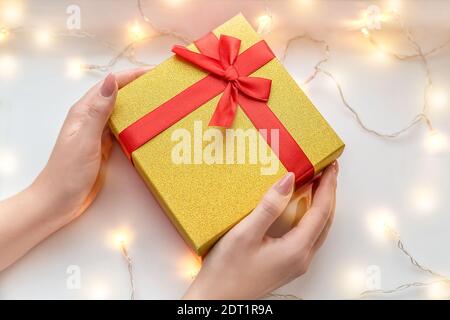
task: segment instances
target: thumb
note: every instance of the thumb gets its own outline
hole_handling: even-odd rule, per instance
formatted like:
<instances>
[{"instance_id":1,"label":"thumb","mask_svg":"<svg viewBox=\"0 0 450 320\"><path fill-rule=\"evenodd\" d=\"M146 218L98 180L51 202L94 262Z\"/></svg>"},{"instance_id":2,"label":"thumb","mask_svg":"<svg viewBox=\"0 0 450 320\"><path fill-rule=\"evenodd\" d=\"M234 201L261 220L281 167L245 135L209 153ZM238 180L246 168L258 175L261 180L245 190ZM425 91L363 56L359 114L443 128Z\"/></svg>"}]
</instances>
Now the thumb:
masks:
<instances>
[{"instance_id":1,"label":"thumb","mask_svg":"<svg viewBox=\"0 0 450 320\"><path fill-rule=\"evenodd\" d=\"M116 78L114 74L109 74L102 83L95 86L88 91L86 95L75 104L72 108L68 118L69 123L73 123L70 119L71 117L77 124L80 120L82 123L82 131L84 131L87 136L94 138L101 138L105 126L111 113L115 103L118 89Z\"/></svg>"},{"instance_id":2,"label":"thumb","mask_svg":"<svg viewBox=\"0 0 450 320\"><path fill-rule=\"evenodd\" d=\"M289 172L269 189L253 212L251 213L239 224L241 228L251 228L253 234L256 234L260 238L264 237L268 229L281 214L287 206L292 195L295 177L294 173Z\"/></svg>"}]
</instances>

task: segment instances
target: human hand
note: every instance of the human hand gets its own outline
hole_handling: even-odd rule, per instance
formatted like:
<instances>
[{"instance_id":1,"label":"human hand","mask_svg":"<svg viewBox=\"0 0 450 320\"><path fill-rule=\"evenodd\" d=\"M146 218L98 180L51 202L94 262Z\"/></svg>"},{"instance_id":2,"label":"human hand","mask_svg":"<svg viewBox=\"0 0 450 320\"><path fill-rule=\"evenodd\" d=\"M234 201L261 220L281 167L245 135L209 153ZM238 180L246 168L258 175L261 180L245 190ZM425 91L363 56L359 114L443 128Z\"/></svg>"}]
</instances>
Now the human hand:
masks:
<instances>
[{"instance_id":1,"label":"human hand","mask_svg":"<svg viewBox=\"0 0 450 320\"><path fill-rule=\"evenodd\" d=\"M266 235L267 230L281 214L288 204L293 192L294 175L289 173L272 187L265 195L259 205L251 213L232 229L220 240L206 257L199 273L185 295L183 299L254 299L262 297L279 287L302 275L307 271L313 257L324 241L326 237L334 216L336 185L339 165L335 162L325 169L315 192L311 207L296 226L280 238L272 238Z\"/></svg>"},{"instance_id":2,"label":"human hand","mask_svg":"<svg viewBox=\"0 0 450 320\"><path fill-rule=\"evenodd\" d=\"M102 184L104 165L109 155L112 142L111 134L106 125L115 103L118 88L122 87L140 76L147 70L145 67L112 75L108 75L105 80L92 88L70 109L56 142L54 149L46 166L30 187L10 198L0 202L0 271L6 268L22 256L35 245L77 217L90 205Z\"/></svg>"},{"instance_id":3,"label":"human hand","mask_svg":"<svg viewBox=\"0 0 450 320\"><path fill-rule=\"evenodd\" d=\"M52 204L52 209L48 214L62 218L66 223L79 215L90 205L102 184L104 165L109 155L112 144L112 139L110 131L106 125L115 103L117 90L139 77L148 70L146 67L108 75L103 82L99 83L92 88L76 103L72 106L65 120L48 163L30 188L36 194L42 195L42 199L47 198Z\"/></svg>"}]
</instances>

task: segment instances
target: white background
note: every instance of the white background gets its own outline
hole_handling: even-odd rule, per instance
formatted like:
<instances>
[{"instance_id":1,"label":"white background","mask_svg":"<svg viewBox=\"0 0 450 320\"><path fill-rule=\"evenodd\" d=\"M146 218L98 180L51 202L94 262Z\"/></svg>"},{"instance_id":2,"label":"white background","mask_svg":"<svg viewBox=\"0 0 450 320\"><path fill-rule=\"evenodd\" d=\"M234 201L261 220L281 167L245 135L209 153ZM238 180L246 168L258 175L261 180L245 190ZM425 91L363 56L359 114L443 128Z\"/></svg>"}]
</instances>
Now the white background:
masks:
<instances>
[{"instance_id":1,"label":"white background","mask_svg":"<svg viewBox=\"0 0 450 320\"><path fill-rule=\"evenodd\" d=\"M372 213L382 208L391 212L396 226L408 248L418 260L440 272L450 274L450 261L448 257L450 189L449 152L431 155L426 148L427 131L423 123L415 127L401 138L390 140L376 137L363 131L342 104L336 89L326 76L320 75L303 89L347 144L342 157L335 222L328 239L306 275L282 288L277 292L295 294L306 299L353 298L365 284L367 268L372 265L379 266L382 288L388 289L407 282L431 279L415 269L391 241L379 239L372 234L368 222ZM47 299L109 298L128 299L129 287L126 265L112 239L115 232L122 231L128 235L127 247L134 262L137 299L179 298L191 282L194 257L116 145L109 163L106 183L98 198L81 218L44 241L18 262L0 274L0 299L40 298ZM14 163L0 171L0 199L5 198L28 186L45 165L67 110L88 88L106 75L101 73L88 73L75 80L65 74L67 59L78 56L88 63L106 63L114 52L89 39L57 38L52 46L45 50L38 48L27 33L20 33L6 44L0 44L0 55L12 55L16 62L16 71L10 76L0 74L0 154ZM309 6L293 0L268 2L274 18L273 31L265 37L279 56L288 37L307 31L331 44L331 59L323 68L331 71L341 83L345 94L367 125L378 130L390 132L402 127L420 111L423 95L424 72L418 61L401 62L379 56L354 25L366 8L377 1L313 1ZM45 25L64 31L67 16L65 12L69 3L81 6L82 29L98 35L98 39L108 40L120 47L127 42L127 27L139 18L135 1L26 1L22 25L30 27ZM198 37L241 11L255 27L259 16L264 13L263 1L229 1L158 0L144 1L147 14L158 26L170 28L193 37ZM450 1L410 1L402 0L400 10L419 42L427 49L442 43L450 34ZM430 58L430 66L435 86L447 94L447 105L429 110L436 129L446 135L450 135L450 113L449 96L450 46ZM321 47L306 41L299 41L293 45L285 62L287 69L299 83L308 77L315 62L322 58ZM146 44L138 53L141 60L157 63L168 57L174 39L166 37ZM406 53L412 52L394 24L385 23L381 33L389 46ZM66 289L66 269L70 264L81 267L81 290ZM391 297L400 298L429 298L431 293L426 289L412 289ZM429 195L430 208L422 209L416 204L424 195L423 188ZM120 61L112 70L120 70L132 66L126 61Z\"/></svg>"}]
</instances>

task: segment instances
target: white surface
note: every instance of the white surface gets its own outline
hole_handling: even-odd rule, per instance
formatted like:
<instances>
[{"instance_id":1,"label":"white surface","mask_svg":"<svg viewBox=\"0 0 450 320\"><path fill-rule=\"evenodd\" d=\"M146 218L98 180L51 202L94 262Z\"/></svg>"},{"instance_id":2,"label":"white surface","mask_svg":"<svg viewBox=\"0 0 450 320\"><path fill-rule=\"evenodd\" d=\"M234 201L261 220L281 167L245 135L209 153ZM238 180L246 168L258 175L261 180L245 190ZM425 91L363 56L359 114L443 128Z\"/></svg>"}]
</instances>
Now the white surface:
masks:
<instances>
[{"instance_id":1,"label":"white surface","mask_svg":"<svg viewBox=\"0 0 450 320\"><path fill-rule=\"evenodd\" d=\"M278 291L307 298L353 298L351 273L365 273L368 266L377 264L381 272L381 286L389 289L405 282L428 279L413 268L392 243L374 238L368 227L368 217L372 210L382 207L390 208L394 214L396 225L411 252L422 262L441 272L450 274L448 251L450 221L448 193L450 189L449 153L430 156L424 147L426 129L422 123L400 139L384 140L363 132L342 105L337 92L326 77L321 75L304 89L321 112L346 142L347 148L342 158L335 223L323 248L317 256L308 274ZM179 298L191 281L189 268L192 258L186 246L116 145L111 158L105 186L95 203L81 218L43 242L22 259L0 275L0 299L35 298L128 298L129 283L126 266L118 250L111 245L111 234L118 230L128 230L132 240L127 245L134 262L137 299ZM15 157L16 172L0 175L0 199L15 193L29 184L45 164L68 108L93 84L104 76L99 73L87 74L77 81L64 76L67 57L78 56L91 63L105 63L112 54L99 44L88 40L60 39L48 50L39 50L22 34L6 45L0 45L0 53L12 53L17 61L17 72L10 78L0 78L0 150ZM367 125L380 130L393 131L408 122L420 110L424 73L418 62L376 61L372 48L357 31L350 31L347 21L359 18L368 1L322 1L307 7L296 5L291 1L279 1L271 5L275 20L275 31L266 37L276 53L280 53L286 39L307 29L318 38L325 38L331 43L332 59L324 68L332 71L341 82L349 101L360 113ZM25 24L31 26L44 22L58 28L64 28L67 4L78 3L82 10L82 28L100 35L119 45L124 43L127 23L133 22L138 15L134 1L37 1L32 4L28 1ZM198 37L241 10L253 24L264 9L259 1L179 1L179 5L168 7L161 1L147 1L146 7L149 17L155 18L156 24ZM419 41L428 49L440 43L450 35L450 1L403 1L402 10ZM306 41L295 43L285 63L290 73L300 82L310 74L312 66L321 56L320 48ZM449 95L450 47L429 59L435 84ZM152 42L138 55L148 62L158 62L167 57L174 39L166 38ZM423 187L435 193L436 199L435 208L424 213L415 206L415 190ZM448 102L446 107L431 113L436 128L449 136L450 107ZM81 290L67 290L66 285L68 265L77 265L81 267L82 285ZM399 298L428 298L427 291L414 289L395 296ZM115 70L127 68L129 64L125 61L116 65ZM403 52L409 51L403 40L398 47ZM207 2L207 8L199 11L199 6ZM199 16L193 21L191 17L195 13Z\"/></svg>"}]
</instances>

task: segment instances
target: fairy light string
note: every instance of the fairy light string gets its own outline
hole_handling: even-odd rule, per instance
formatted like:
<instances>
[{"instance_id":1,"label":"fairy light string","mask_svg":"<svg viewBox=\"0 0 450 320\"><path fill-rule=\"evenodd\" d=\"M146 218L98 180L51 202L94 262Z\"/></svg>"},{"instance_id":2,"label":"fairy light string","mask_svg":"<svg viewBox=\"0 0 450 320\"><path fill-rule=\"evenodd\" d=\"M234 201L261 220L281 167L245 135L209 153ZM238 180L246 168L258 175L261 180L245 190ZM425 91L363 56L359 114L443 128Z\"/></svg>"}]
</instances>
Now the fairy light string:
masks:
<instances>
[{"instance_id":1,"label":"fairy light string","mask_svg":"<svg viewBox=\"0 0 450 320\"><path fill-rule=\"evenodd\" d=\"M117 240L120 252L126 263L128 272L130 289L130 300L135 300L135 286L134 273L133 262L131 258L128 253L128 251L126 245L125 237L121 234L117 235Z\"/></svg>"},{"instance_id":2,"label":"fairy light string","mask_svg":"<svg viewBox=\"0 0 450 320\"><path fill-rule=\"evenodd\" d=\"M431 134L436 133L432 120L429 115L430 103L433 87L433 81L429 64L429 58L450 46L450 39L428 50L424 50L420 43L415 39L410 30L397 12L391 12L390 16L399 25L401 33L411 46L413 53L409 54L399 53L392 50L386 50L374 35L380 31L371 30L366 25L360 29L361 33L373 47L399 62L414 60L419 62L425 73L423 100L420 110L411 120L402 127L391 132L385 132L372 128L366 124L357 108L351 104L341 84L335 75L323 67L329 62L331 55L331 48L329 43L322 39L317 39L307 33L295 36L287 40L286 44L281 54L281 61L285 61L294 42L306 40L323 47L323 56L316 62L310 75L303 81L303 85L307 85L317 78L318 74L323 74L333 82L344 108L352 114L360 128L366 132L381 138L386 138L390 139L399 137L420 123L424 123ZM137 0L137 10L144 23L155 32L151 36L140 32L140 25L136 22L135 38L121 47L100 39L96 35L86 31L78 30L55 32L50 31L48 36L53 37L86 39L99 44L114 52L110 59L104 64L98 64L80 63L80 68L84 70L91 70L103 72L108 72L122 59L128 60L131 64L139 66L155 66L155 64L137 59L137 51L142 44L160 37L169 36L187 44L194 40L190 37L175 31L157 26L145 13L142 0ZM434 279L428 282L413 282L400 285L392 289L367 290L361 293L361 297L375 294L392 294L412 288L432 286L437 283L444 283L450 287L450 278L432 270L419 263L408 251L397 232L391 230L397 237L397 247L409 260L411 264ZM130 284L130 300L135 298L135 286L133 262L129 255L124 240L120 244L120 251L127 265ZM0 44L8 40L13 34L30 33L42 30L36 27L18 27L10 28L0 25ZM258 31L262 34L270 32L273 17L269 7L269 0L264 0L263 4L265 13L259 21ZM277 293L270 293L268 297L288 299L302 299L294 295Z\"/></svg>"}]
</instances>

